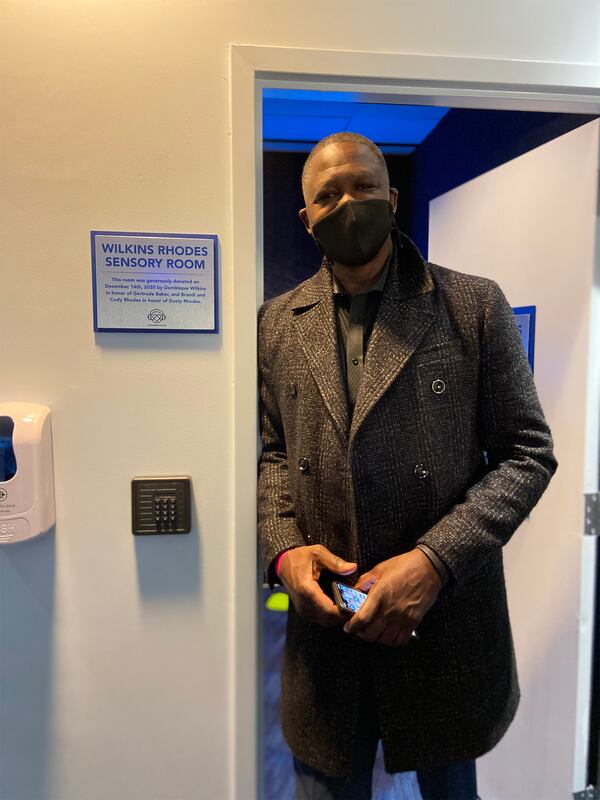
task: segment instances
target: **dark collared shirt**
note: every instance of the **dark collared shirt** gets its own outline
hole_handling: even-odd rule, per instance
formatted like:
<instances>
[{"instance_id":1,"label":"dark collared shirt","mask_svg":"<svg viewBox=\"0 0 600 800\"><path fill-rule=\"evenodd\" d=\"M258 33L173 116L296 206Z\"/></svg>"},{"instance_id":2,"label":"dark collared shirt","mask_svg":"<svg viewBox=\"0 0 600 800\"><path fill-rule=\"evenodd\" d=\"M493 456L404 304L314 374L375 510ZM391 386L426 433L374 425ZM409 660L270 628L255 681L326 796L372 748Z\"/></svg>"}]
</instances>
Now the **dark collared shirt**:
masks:
<instances>
[{"instance_id":1,"label":"dark collared shirt","mask_svg":"<svg viewBox=\"0 0 600 800\"><path fill-rule=\"evenodd\" d=\"M353 411L362 374L369 338L373 328L389 271L390 257L381 271L376 281L367 292L353 295L348 294L333 276L333 290L336 308L336 319L340 357L345 376L349 409Z\"/></svg>"}]
</instances>

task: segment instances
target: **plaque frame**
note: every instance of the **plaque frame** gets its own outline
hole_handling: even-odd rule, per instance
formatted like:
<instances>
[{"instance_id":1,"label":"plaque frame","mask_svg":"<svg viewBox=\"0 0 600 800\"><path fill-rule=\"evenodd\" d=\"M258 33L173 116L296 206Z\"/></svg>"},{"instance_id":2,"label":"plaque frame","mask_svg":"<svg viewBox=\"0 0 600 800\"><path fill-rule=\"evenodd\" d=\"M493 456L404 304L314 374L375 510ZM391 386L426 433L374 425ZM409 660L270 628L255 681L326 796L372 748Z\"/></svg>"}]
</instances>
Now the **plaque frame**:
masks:
<instances>
[{"instance_id":1,"label":"plaque frame","mask_svg":"<svg viewBox=\"0 0 600 800\"><path fill-rule=\"evenodd\" d=\"M219 247L218 234L199 234L120 231L108 230L90 230L92 266L93 329L95 333L143 333L212 334L220 332L219 323L219 285L218 281L219 273ZM175 328L161 327L153 328L111 327L99 325L97 281L96 246L96 240L97 236L107 236L128 238L137 237L161 239L187 239L208 240L212 241L213 256L213 328Z\"/></svg>"}]
</instances>

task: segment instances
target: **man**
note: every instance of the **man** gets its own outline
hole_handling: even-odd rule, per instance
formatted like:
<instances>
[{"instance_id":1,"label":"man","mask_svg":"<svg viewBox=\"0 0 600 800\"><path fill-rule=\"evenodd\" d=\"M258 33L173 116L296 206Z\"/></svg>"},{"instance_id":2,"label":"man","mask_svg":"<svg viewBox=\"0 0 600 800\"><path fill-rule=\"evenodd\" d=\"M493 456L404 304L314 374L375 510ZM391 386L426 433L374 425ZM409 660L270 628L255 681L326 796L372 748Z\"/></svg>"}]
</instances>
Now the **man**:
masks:
<instances>
[{"instance_id":1,"label":"man","mask_svg":"<svg viewBox=\"0 0 600 800\"><path fill-rule=\"evenodd\" d=\"M381 739L388 772L416 770L425 800L475 800L474 759L493 748L508 728L520 699L507 605L501 548L540 498L556 468L552 445L511 309L496 283L424 262L414 244L394 227L397 191L390 187L386 164L378 148L366 138L347 133L329 136L315 146L304 167L302 221L325 255L320 271L295 289L263 305L259 317L259 364L263 450L259 467L259 528L263 557L271 581L282 581L291 598L282 676L282 727L295 759L297 797L368 799L376 742ZM333 603L328 586L335 575L369 593L361 609L349 619Z\"/></svg>"}]
</instances>

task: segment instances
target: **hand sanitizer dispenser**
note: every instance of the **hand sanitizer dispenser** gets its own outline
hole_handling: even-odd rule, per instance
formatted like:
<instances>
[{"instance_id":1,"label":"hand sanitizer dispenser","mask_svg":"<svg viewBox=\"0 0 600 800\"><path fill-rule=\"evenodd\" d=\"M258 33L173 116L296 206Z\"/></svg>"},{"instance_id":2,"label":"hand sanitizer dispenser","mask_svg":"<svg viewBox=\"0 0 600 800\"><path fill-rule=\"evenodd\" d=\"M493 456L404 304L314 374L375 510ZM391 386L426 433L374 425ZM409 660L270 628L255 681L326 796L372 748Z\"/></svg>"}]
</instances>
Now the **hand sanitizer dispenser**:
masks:
<instances>
[{"instance_id":1,"label":"hand sanitizer dispenser","mask_svg":"<svg viewBox=\"0 0 600 800\"><path fill-rule=\"evenodd\" d=\"M45 532L55 524L55 513L51 421L51 410L43 405L21 402L0 403L0 544L17 542L33 538Z\"/></svg>"}]
</instances>

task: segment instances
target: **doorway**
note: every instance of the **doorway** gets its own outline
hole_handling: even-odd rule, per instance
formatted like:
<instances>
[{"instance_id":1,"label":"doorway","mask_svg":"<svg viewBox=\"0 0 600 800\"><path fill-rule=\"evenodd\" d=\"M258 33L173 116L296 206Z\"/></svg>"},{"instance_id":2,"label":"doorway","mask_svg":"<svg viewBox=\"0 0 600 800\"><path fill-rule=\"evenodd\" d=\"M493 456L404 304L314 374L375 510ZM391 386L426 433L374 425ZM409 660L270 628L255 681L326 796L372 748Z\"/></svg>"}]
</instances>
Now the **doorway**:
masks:
<instances>
[{"instance_id":1,"label":"doorway","mask_svg":"<svg viewBox=\"0 0 600 800\"><path fill-rule=\"evenodd\" d=\"M245 182L243 175L238 176L242 183L246 182L246 200L252 195L257 212L256 219L248 221L247 217L241 224L241 229L236 227L234 242L236 250L243 241L256 244L257 262L258 267L253 272L257 298L261 298L262 280L260 268L263 258L263 244L260 208L262 195L261 147L261 107L262 103L261 90L265 88L288 88L292 85L296 88L320 89L330 88L340 90L340 80L312 78L310 84L305 72L301 77L295 76L293 81L286 75L287 80L281 81L281 73L265 78L255 62L249 66L247 58L244 64L238 63L237 80L234 84L233 112L234 132L234 171L237 176L236 163L245 174ZM564 110L592 113L598 113L600 105L588 95L584 100L580 95L576 101L575 94L568 100L558 98L549 88L530 93L532 96L524 100L522 92L514 92L514 88L506 88L505 82L502 88L490 88L500 86L502 82L492 82L484 88L480 85L476 87L463 85L457 88L456 84L451 85L446 81L446 86L427 87L415 85L419 81L407 79L403 83L400 76L420 71L418 65L413 63L410 70L406 68L406 59L411 57L399 57L394 68L388 64L388 72L393 72L395 67L401 73L390 77L397 81L396 86L391 86L392 80L385 86L372 86L373 79L369 77L361 79L345 79L343 87L346 91L349 88L364 90L370 79L369 90L378 89L374 94L381 100L381 93L390 96L395 90L394 102L399 103L409 100L414 103L416 98L418 106L433 101L433 105L450 105L450 97L455 108L473 107L477 104L500 110L520 110L526 107L530 109L551 111ZM241 138L235 137L236 119L244 109L248 111L252 106L256 123L252 145L253 156L252 163L256 170L253 175L247 160L243 164L239 157L244 149ZM237 493L237 512L244 518L243 507L247 501L247 508L254 506L249 493ZM581 789L584 772L581 754L575 769L575 787L579 784ZM350 55L356 55L358 61L365 63L365 54L340 54L338 68L342 70ZM244 435L241 427L244 415L239 413L236 440L236 447L240 444ZM239 196L234 204L234 218L242 220L235 208L241 212L243 205L243 198ZM236 312L236 324L239 331L245 328L247 337L249 328L245 325L243 317ZM243 377L247 389L254 384L247 372L242 369ZM273 57L281 54L263 54L266 58L260 63L273 65ZM270 48L250 48L252 58L257 57L257 50L270 50ZM290 56L295 65L295 72L298 68L298 53L296 52ZM240 695L238 694L237 710L243 712L244 703L240 701ZM244 571L243 567L236 556L240 576ZM234 287L234 294L238 295L242 290L242 286ZM585 591L582 583L582 592L591 596L590 585ZM245 140L245 154L249 154L249 142ZM331 64L332 54L327 54L326 60ZM245 286L247 291L251 282L246 281ZM435 69L435 64L429 63L429 68ZM250 422L250 416L246 413L246 422ZM246 530L250 536L250 526L246 525ZM307 67L309 62L305 59L303 63ZM252 231L252 222L257 225ZM239 630L239 619L235 630ZM374 55L374 61L381 60ZM562 736L562 745L564 748L564 736ZM242 548L249 546L246 541ZM237 335L235 341L241 341ZM238 382L238 391L242 388ZM242 686L238 680L238 689ZM239 51L234 58L241 55ZM239 93L236 97L236 86ZM350 71L351 75L358 73ZM242 310L237 303L237 309ZM237 530L242 530L238 524ZM532 789L529 787L529 797ZM251 322L247 317L246 322ZM245 517L246 523L249 517Z\"/></svg>"},{"instance_id":2,"label":"doorway","mask_svg":"<svg viewBox=\"0 0 600 800\"><path fill-rule=\"evenodd\" d=\"M341 129L365 134L383 148L392 184L399 189L398 226L415 241L426 259L431 247L436 263L489 276L500 282L515 307L540 311L539 383L543 384L558 367L548 363L549 318L554 298L564 296L568 282L545 298L538 287L541 270L560 270L560 255L541 252L535 227L543 237L546 218L551 216L574 232L582 209L569 200L547 197L559 193L571 196L579 183L577 163L588 134L568 136L595 118L587 115L449 108L375 102L374 96L364 101L360 93L271 90L263 91L264 298L268 299L294 287L319 269L320 255L296 214L303 204L300 185L303 162L317 139ZM292 763L278 724L279 678L285 619L285 595L280 590L263 597L263 763L265 800L293 800ZM533 669L531 651L540 644L529 629L544 606L545 588L535 600L536 589L510 563L518 557L537 569L543 565L539 553L544 534L535 530L535 521L523 534L533 549L530 553L517 539L506 548L507 569L524 695L520 712L521 724L536 729L535 716L530 707L536 694L540 703L558 677ZM379 800L396 795L419 800L414 773L392 777L384 773L380 752L374 774L374 799ZM515 263L532 262L529 285L515 279L503 261L512 250L505 237L521 244L513 256ZM555 705L556 719L567 723L576 701L566 693L564 706ZM578 611L578 580L563 593L563 615L569 594L573 616ZM517 208L528 215L529 235L520 232L521 218L513 224L512 215ZM534 329L525 328L532 370L535 356ZM563 643L571 639L571 650L576 649L575 628L567 628L560 633ZM544 407L556 418L549 389L543 388ZM551 785L557 784L557 753L547 779ZM578 570L580 554L571 550L572 572ZM549 663L555 663L554 646L545 642ZM563 755L563 775L570 767L571 752ZM545 757L545 742L538 742L540 760ZM571 661L571 683L574 688L576 667ZM552 571L552 556L544 569ZM479 209L481 202L488 206L487 212ZM504 210L504 218L494 218Z\"/></svg>"}]
</instances>

